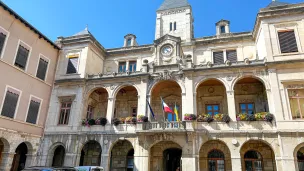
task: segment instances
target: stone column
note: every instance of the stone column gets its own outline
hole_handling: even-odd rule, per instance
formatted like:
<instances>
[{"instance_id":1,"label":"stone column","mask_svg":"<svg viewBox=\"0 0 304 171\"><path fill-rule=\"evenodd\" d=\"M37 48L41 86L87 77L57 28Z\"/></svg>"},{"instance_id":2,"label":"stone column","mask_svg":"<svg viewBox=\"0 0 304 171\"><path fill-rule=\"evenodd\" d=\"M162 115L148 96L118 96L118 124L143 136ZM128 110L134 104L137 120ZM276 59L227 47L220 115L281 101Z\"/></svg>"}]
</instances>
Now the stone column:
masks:
<instances>
[{"instance_id":1,"label":"stone column","mask_svg":"<svg viewBox=\"0 0 304 171\"><path fill-rule=\"evenodd\" d=\"M232 121L236 121L236 111L235 102L234 91L227 91L227 101L228 109L228 113Z\"/></svg>"},{"instance_id":2,"label":"stone column","mask_svg":"<svg viewBox=\"0 0 304 171\"><path fill-rule=\"evenodd\" d=\"M106 117L108 121L108 123L110 123L111 125L113 114L114 116L115 102L115 98L108 98L107 114L107 115Z\"/></svg>"},{"instance_id":3,"label":"stone column","mask_svg":"<svg viewBox=\"0 0 304 171\"><path fill-rule=\"evenodd\" d=\"M193 93L194 95L193 87L193 83L192 76L191 76L183 78L185 79L185 92L182 92L182 118L179 119L181 120L183 119L185 114L196 114L196 112L194 106L194 98Z\"/></svg>"},{"instance_id":4,"label":"stone column","mask_svg":"<svg viewBox=\"0 0 304 171\"><path fill-rule=\"evenodd\" d=\"M268 70L269 76L269 80L271 87L271 96L268 102L269 106L270 113L274 114L277 121L282 120L284 120L283 115L283 110L281 100L282 102L281 98L278 78L277 77L276 69L270 69Z\"/></svg>"},{"instance_id":5,"label":"stone column","mask_svg":"<svg viewBox=\"0 0 304 171\"><path fill-rule=\"evenodd\" d=\"M2 160L0 164L0 170L9 171L11 168L15 153L14 152L8 153L10 152L3 152L2 155Z\"/></svg>"},{"instance_id":6,"label":"stone column","mask_svg":"<svg viewBox=\"0 0 304 171\"><path fill-rule=\"evenodd\" d=\"M101 158L101 165L104 169L106 171L110 171L110 165L111 155L110 157L108 150L110 149L106 149L102 151Z\"/></svg>"},{"instance_id":7,"label":"stone column","mask_svg":"<svg viewBox=\"0 0 304 171\"><path fill-rule=\"evenodd\" d=\"M141 81L140 90L140 92L137 92L141 94L138 94L138 98L137 113L139 115L146 115L147 107L146 97L147 93L147 82L145 81Z\"/></svg>"},{"instance_id":8,"label":"stone column","mask_svg":"<svg viewBox=\"0 0 304 171\"><path fill-rule=\"evenodd\" d=\"M182 154L182 170L185 171L194 171L198 170L198 163L196 159L195 155L191 154Z\"/></svg>"},{"instance_id":9,"label":"stone column","mask_svg":"<svg viewBox=\"0 0 304 171\"><path fill-rule=\"evenodd\" d=\"M240 154L235 154L231 156L231 163L233 171L242 171L241 158Z\"/></svg>"},{"instance_id":10,"label":"stone column","mask_svg":"<svg viewBox=\"0 0 304 171\"><path fill-rule=\"evenodd\" d=\"M148 171L149 169L149 154L148 150L147 150L143 147L138 144L135 146L134 155L134 171Z\"/></svg>"},{"instance_id":11,"label":"stone column","mask_svg":"<svg viewBox=\"0 0 304 171\"><path fill-rule=\"evenodd\" d=\"M36 156L37 155L31 154L26 154L26 160L25 167L29 167L35 165L33 164Z\"/></svg>"},{"instance_id":12,"label":"stone column","mask_svg":"<svg viewBox=\"0 0 304 171\"><path fill-rule=\"evenodd\" d=\"M73 153L66 153L65 155L64 162L64 166L68 166L73 167L77 165L79 165L79 163L77 163L77 154Z\"/></svg>"}]
</instances>

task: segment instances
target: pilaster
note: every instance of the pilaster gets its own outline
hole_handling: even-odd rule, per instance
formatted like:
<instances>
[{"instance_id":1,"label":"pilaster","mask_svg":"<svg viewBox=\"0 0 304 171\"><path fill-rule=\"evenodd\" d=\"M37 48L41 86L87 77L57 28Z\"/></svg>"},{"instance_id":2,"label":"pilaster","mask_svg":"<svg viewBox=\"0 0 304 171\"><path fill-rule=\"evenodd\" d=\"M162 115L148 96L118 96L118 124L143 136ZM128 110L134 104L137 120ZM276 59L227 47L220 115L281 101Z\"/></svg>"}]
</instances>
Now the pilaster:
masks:
<instances>
[{"instance_id":1,"label":"pilaster","mask_svg":"<svg viewBox=\"0 0 304 171\"><path fill-rule=\"evenodd\" d=\"M227 101L228 109L228 113L232 121L236 121L236 115L235 100L234 91L229 91L225 92L227 93Z\"/></svg>"},{"instance_id":2,"label":"pilaster","mask_svg":"<svg viewBox=\"0 0 304 171\"><path fill-rule=\"evenodd\" d=\"M113 115L114 115L115 102L115 98L108 98L108 100L107 113L106 117L108 121L108 123L110 123L111 125Z\"/></svg>"}]
</instances>

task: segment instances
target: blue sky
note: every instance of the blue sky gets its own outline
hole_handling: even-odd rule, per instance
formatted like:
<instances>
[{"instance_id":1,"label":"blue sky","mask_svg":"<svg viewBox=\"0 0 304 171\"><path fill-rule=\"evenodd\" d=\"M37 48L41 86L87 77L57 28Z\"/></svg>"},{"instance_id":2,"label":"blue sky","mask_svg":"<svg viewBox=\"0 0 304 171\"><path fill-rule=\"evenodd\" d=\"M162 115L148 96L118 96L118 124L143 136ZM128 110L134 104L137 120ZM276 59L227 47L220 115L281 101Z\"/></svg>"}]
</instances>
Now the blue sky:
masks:
<instances>
[{"instance_id":1,"label":"blue sky","mask_svg":"<svg viewBox=\"0 0 304 171\"><path fill-rule=\"evenodd\" d=\"M121 47L123 44L123 38L126 34L131 33L136 34L139 45L152 43L154 39L156 11L164 0L1 0L44 34L52 40L56 40L57 36L70 36L84 29L87 24L90 31L105 48ZM231 21L231 32L252 31L257 13L259 9L267 6L272 0L188 0L192 6L194 18L194 25L195 37L211 36L215 34L215 23L221 19L226 19ZM283 2L296 3L303 2L303 0L286 0Z\"/></svg>"}]
</instances>

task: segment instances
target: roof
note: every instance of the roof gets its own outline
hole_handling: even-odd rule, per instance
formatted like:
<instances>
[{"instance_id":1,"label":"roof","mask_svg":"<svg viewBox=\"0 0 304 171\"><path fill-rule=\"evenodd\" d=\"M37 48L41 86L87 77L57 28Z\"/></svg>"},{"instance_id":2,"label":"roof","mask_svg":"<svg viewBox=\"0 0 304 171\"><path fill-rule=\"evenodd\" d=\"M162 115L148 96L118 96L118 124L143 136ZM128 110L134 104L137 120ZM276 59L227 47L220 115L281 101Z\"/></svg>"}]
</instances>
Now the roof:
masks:
<instances>
[{"instance_id":1,"label":"roof","mask_svg":"<svg viewBox=\"0 0 304 171\"><path fill-rule=\"evenodd\" d=\"M73 36L77 36L84 35L91 34L88 30L88 28L85 28L85 29L73 35Z\"/></svg>"},{"instance_id":2,"label":"roof","mask_svg":"<svg viewBox=\"0 0 304 171\"><path fill-rule=\"evenodd\" d=\"M281 2L277 0L273 0L266 8L276 7L281 6L287 5L290 3L282 2Z\"/></svg>"},{"instance_id":3,"label":"roof","mask_svg":"<svg viewBox=\"0 0 304 171\"><path fill-rule=\"evenodd\" d=\"M14 11L5 4L0 0L0 6L2 7L17 19L19 19L24 25L25 23L25 26L29 27L32 31L39 35L39 38L43 38L44 39L55 48L58 49L60 49L57 45L43 34L39 31L33 26L20 16Z\"/></svg>"},{"instance_id":4,"label":"roof","mask_svg":"<svg viewBox=\"0 0 304 171\"><path fill-rule=\"evenodd\" d=\"M183 7L190 6L190 3L189 5L188 0L165 0L162 4L157 11L167 10L170 9Z\"/></svg>"}]
</instances>

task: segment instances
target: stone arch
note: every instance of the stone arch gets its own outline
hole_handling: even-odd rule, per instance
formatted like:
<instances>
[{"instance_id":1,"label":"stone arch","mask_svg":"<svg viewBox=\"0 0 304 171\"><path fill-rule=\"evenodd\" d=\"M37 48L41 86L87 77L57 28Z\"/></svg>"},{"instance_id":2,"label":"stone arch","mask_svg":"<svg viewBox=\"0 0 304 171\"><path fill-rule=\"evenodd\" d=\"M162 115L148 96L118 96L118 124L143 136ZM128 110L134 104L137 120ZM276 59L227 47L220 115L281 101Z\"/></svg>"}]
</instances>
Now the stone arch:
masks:
<instances>
[{"instance_id":1,"label":"stone arch","mask_svg":"<svg viewBox=\"0 0 304 171\"><path fill-rule=\"evenodd\" d=\"M101 144L98 141L94 140L90 140L83 144L82 145L80 151L80 157L79 166L99 166L101 162L101 158L102 148Z\"/></svg>"},{"instance_id":2,"label":"stone arch","mask_svg":"<svg viewBox=\"0 0 304 171\"><path fill-rule=\"evenodd\" d=\"M243 171L246 169L245 166L245 162L244 155L249 151L255 151L259 153L261 155L262 159L262 166L263 170L276 171L276 167L275 154L272 146L267 142L262 140L258 140L250 139L242 144L240 149L241 161L242 169ZM246 165L248 165L247 163Z\"/></svg>"},{"instance_id":3,"label":"stone arch","mask_svg":"<svg viewBox=\"0 0 304 171\"><path fill-rule=\"evenodd\" d=\"M8 157L4 156L3 153L9 153L10 149L10 145L8 141L4 138L0 138L0 170L3 169L3 171Z\"/></svg>"},{"instance_id":4,"label":"stone arch","mask_svg":"<svg viewBox=\"0 0 304 171\"><path fill-rule=\"evenodd\" d=\"M180 88L182 93L185 93L186 91L185 85L180 82L182 81L178 81L173 79L170 79L166 80L155 80L150 84L153 84L149 86L147 92L150 94L147 94L151 96L154 88L159 84L163 82L168 81L174 82L178 84Z\"/></svg>"},{"instance_id":5,"label":"stone arch","mask_svg":"<svg viewBox=\"0 0 304 171\"><path fill-rule=\"evenodd\" d=\"M221 151L224 155L224 166L226 171L232 171L231 155L230 150L226 143L220 140L209 140L201 145L199 153L199 166L200 170L208 170L209 166L209 162L208 155L212 150L216 150ZM221 163L217 163L218 166Z\"/></svg>"},{"instance_id":6,"label":"stone arch","mask_svg":"<svg viewBox=\"0 0 304 171\"><path fill-rule=\"evenodd\" d=\"M140 90L138 86L136 84L130 83L125 83L121 85L115 87L111 94L112 95L108 97L112 98L116 98L117 94L121 89L125 87L130 86L134 87L137 91L138 95L140 94Z\"/></svg>"},{"instance_id":7,"label":"stone arch","mask_svg":"<svg viewBox=\"0 0 304 171\"><path fill-rule=\"evenodd\" d=\"M230 90L233 91L236 84L239 80L246 78L253 78L259 80L264 86L266 90L270 89L270 85L268 81L264 78L259 76L257 76L250 74L245 74L247 75L240 76L233 79L231 83Z\"/></svg>"},{"instance_id":8,"label":"stone arch","mask_svg":"<svg viewBox=\"0 0 304 171\"><path fill-rule=\"evenodd\" d=\"M86 90L85 95L83 99L85 99L89 98L90 95L96 90L101 89L105 89L107 91L108 95L109 98L111 94L111 93L109 89L108 88L108 87L97 85L91 85L93 86L88 86L88 89Z\"/></svg>"},{"instance_id":9,"label":"stone arch","mask_svg":"<svg viewBox=\"0 0 304 171\"><path fill-rule=\"evenodd\" d=\"M168 148L181 148L182 150L183 146L177 142L170 140L158 140L156 141L155 141L151 144L149 145L148 149L149 153L151 149L154 145L160 144L158 143L169 142L172 144L168 144L165 146L162 146L166 149L167 147L166 146L168 146Z\"/></svg>"},{"instance_id":10,"label":"stone arch","mask_svg":"<svg viewBox=\"0 0 304 171\"><path fill-rule=\"evenodd\" d=\"M54 143L49 147L48 152L47 161L46 165L48 166L52 166L54 154L56 149L58 148L56 147L62 146L65 150L67 149L64 143L60 142L56 142Z\"/></svg>"},{"instance_id":11,"label":"stone arch","mask_svg":"<svg viewBox=\"0 0 304 171\"><path fill-rule=\"evenodd\" d=\"M88 119L96 119L102 117L106 117L108 104L108 99L110 95L110 94L107 88L106 87L98 86L100 87L91 88L89 92L90 93L87 93L84 99L85 99L83 103L83 113L82 117Z\"/></svg>"},{"instance_id":12,"label":"stone arch","mask_svg":"<svg viewBox=\"0 0 304 171\"><path fill-rule=\"evenodd\" d=\"M9 141L4 138L0 138L1 143L2 141L3 148L3 152L9 152L10 150L10 143L8 142Z\"/></svg>"},{"instance_id":13,"label":"stone arch","mask_svg":"<svg viewBox=\"0 0 304 171\"><path fill-rule=\"evenodd\" d=\"M125 171L128 165L127 160L128 153L133 149L134 151L134 148L132 144L129 140L125 139L123 140L118 140L111 144L111 146L109 152L110 159L108 164L111 171L112 170L119 170L124 168Z\"/></svg>"},{"instance_id":14,"label":"stone arch","mask_svg":"<svg viewBox=\"0 0 304 171\"><path fill-rule=\"evenodd\" d=\"M206 77L202 78L195 82L194 89L195 87L194 91L195 89L195 93L197 93L197 90L200 85L209 80L216 80L220 82L224 85L226 91L229 91L230 89L230 87L228 83L222 78L221 78Z\"/></svg>"},{"instance_id":15,"label":"stone arch","mask_svg":"<svg viewBox=\"0 0 304 171\"><path fill-rule=\"evenodd\" d=\"M14 170L18 169L19 170L31 165L32 163L33 151L33 147L31 143L27 141L24 141L17 146L15 150L15 154L13 160L11 169Z\"/></svg>"},{"instance_id":16,"label":"stone arch","mask_svg":"<svg viewBox=\"0 0 304 171\"><path fill-rule=\"evenodd\" d=\"M302 170L304 166L304 143L299 143L301 144L298 144L295 148L293 152L294 161L296 170Z\"/></svg>"}]
</instances>

